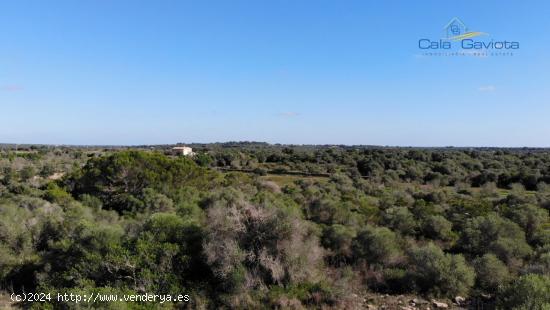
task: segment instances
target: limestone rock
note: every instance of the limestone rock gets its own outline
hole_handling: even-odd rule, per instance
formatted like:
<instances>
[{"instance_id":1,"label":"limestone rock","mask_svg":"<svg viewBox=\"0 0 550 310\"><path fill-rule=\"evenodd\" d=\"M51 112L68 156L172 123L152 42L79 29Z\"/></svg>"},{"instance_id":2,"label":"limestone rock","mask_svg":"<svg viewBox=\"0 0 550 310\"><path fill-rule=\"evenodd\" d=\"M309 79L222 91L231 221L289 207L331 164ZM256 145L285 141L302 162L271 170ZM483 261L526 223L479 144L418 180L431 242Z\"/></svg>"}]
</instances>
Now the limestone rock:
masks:
<instances>
[{"instance_id":1,"label":"limestone rock","mask_svg":"<svg viewBox=\"0 0 550 310\"><path fill-rule=\"evenodd\" d=\"M447 304L443 302L439 302L435 300L432 300L432 303L435 308L440 309L446 309L448 308L448 304Z\"/></svg>"}]
</instances>

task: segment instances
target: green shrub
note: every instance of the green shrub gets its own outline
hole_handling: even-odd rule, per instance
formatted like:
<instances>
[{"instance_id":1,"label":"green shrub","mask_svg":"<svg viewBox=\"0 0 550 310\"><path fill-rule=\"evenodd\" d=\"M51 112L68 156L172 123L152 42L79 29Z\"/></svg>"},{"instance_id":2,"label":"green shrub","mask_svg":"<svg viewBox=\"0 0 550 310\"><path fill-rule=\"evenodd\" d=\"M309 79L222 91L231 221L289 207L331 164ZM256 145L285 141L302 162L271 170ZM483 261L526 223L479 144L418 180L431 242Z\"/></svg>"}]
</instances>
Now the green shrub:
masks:
<instances>
[{"instance_id":1,"label":"green shrub","mask_svg":"<svg viewBox=\"0 0 550 310\"><path fill-rule=\"evenodd\" d=\"M435 240L450 241L454 239L456 235L452 230L452 223L444 217L440 215L433 215L425 219L423 224L423 228L424 236Z\"/></svg>"},{"instance_id":2,"label":"green shrub","mask_svg":"<svg viewBox=\"0 0 550 310\"><path fill-rule=\"evenodd\" d=\"M65 205L71 202L73 199L71 195L55 183L49 183L47 186L44 196L45 199L51 202L57 203L61 205Z\"/></svg>"},{"instance_id":3,"label":"green shrub","mask_svg":"<svg viewBox=\"0 0 550 310\"><path fill-rule=\"evenodd\" d=\"M287 308L292 305L288 301L295 300L300 302L294 304L301 309L301 305L319 306L324 305L331 305L335 303L335 294L332 288L326 282L318 282L316 283L305 283L297 285L292 285L284 288L279 286L275 286L271 287L267 297L269 304L276 308Z\"/></svg>"},{"instance_id":4,"label":"green shrub","mask_svg":"<svg viewBox=\"0 0 550 310\"><path fill-rule=\"evenodd\" d=\"M84 194L79 197L79 199L82 204L93 209L98 210L102 208L102 203L100 199L94 196L88 194Z\"/></svg>"},{"instance_id":5,"label":"green shrub","mask_svg":"<svg viewBox=\"0 0 550 310\"><path fill-rule=\"evenodd\" d=\"M406 269L400 268L387 268L383 270L383 279L385 286L385 290L386 290L392 293L402 293L410 291L411 285L411 279L410 275Z\"/></svg>"},{"instance_id":6,"label":"green shrub","mask_svg":"<svg viewBox=\"0 0 550 310\"><path fill-rule=\"evenodd\" d=\"M471 219L467 222L462 232L458 245L462 250L471 254L480 256L486 253L491 252L507 263L511 263L514 259L518 260L523 258L531 253L531 249L525 239L525 234L519 226L510 220L501 217L494 213L491 213L486 216L482 216Z\"/></svg>"},{"instance_id":7,"label":"green shrub","mask_svg":"<svg viewBox=\"0 0 550 310\"><path fill-rule=\"evenodd\" d=\"M216 184L213 180L218 175L214 172L198 166L191 160L183 157L171 158L157 152L131 151L122 151L106 156L90 159L81 171L77 171L66 182L75 195L90 194L100 198L106 208L116 210L120 212L131 210L137 211L142 205L134 202L133 198L141 197L145 188L150 188L170 198L180 188L184 186L193 186L203 189L210 188Z\"/></svg>"},{"instance_id":8,"label":"green shrub","mask_svg":"<svg viewBox=\"0 0 550 310\"><path fill-rule=\"evenodd\" d=\"M421 292L427 292L432 294L446 296L450 297L458 295L466 296L474 283L475 273L472 267L468 266L463 256L459 255L446 254L438 247L431 243L426 246L414 249L411 254L411 260L412 276L416 284Z\"/></svg>"},{"instance_id":9,"label":"green shrub","mask_svg":"<svg viewBox=\"0 0 550 310\"><path fill-rule=\"evenodd\" d=\"M412 214L407 207L392 207L385 210L383 217L383 221L385 225L404 234L414 234L417 227L417 222Z\"/></svg>"},{"instance_id":10,"label":"green shrub","mask_svg":"<svg viewBox=\"0 0 550 310\"><path fill-rule=\"evenodd\" d=\"M493 254L486 254L481 257L477 258L474 262L476 273L476 283L482 290L488 293L493 294L497 292L509 282L511 278L511 276L506 265Z\"/></svg>"},{"instance_id":11,"label":"green shrub","mask_svg":"<svg viewBox=\"0 0 550 310\"><path fill-rule=\"evenodd\" d=\"M378 227L368 226L358 233L352 244L353 252L356 261L359 260L366 260L367 263L372 264L390 265L399 261L403 254L399 244L397 235L392 231L385 227Z\"/></svg>"},{"instance_id":12,"label":"green shrub","mask_svg":"<svg viewBox=\"0 0 550 310\"><path fill-rule=\"evenodd\" d=\"M545 310L550 309L550 277L541 275L528 274L520 277L505 289L503 293L499 295L498 304L500 309L537 310Z\"/></svg>"},{"instance_id":13,"label":"green shrub","mask_svg":"<svg viewBox=\"0 0 550 310\"><path fill-rule=\"evenodd\" d=\"M539 207L535 205L529 204L523 204L519 205L515 205L511 206L507 209L506 216L519 225L525 232L527 238L530 242L535 241L535 237L537 233L542 228L544 224L550 222L549 218L548 211Z\"/></svg>"},{"instance_id":14,"label":"green shrub","mask_svg":"<svg viewBox=\"0 0 550 310\"><path fill-rule=\"evenodd\" d=\"M151 188L145 188L143 191L142 198L144 205L145 210L152 212L166 212L174 210L174 204L172 200L165 195L157 192Z\"/></svg>"},{"instance_id":15,"label":"green shrub","mask_svg":"<svg viewBox=\"0 0 550 310\"><path fill-rule=\"evenodd\" d=\"M345 262L352 257L352 243L353 239L357 234L353 228L338 224L334 224L325 228L322 236L321 243L323 246L331 251L331 257L333 262Z\"/></svg>"}]
</instances>

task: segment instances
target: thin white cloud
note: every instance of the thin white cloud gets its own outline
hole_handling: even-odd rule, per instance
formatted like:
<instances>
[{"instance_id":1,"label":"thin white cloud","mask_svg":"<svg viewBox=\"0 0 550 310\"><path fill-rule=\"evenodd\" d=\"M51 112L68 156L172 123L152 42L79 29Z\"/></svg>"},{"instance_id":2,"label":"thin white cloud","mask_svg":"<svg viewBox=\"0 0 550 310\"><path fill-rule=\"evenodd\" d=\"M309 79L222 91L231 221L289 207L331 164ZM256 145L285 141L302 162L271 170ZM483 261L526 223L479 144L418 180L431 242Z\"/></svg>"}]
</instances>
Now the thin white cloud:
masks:
<instances>
[{"instance_id":1,"label":"thin white cloud","mask_svg":"<svg viewBox=\"0 0 550 310\"><path fill-rule=\"evenodd\" d=\"M483 92L494 92L496 89L497 88L493 85L483 85L485 86L480 86L478 89L478 91Z\"/></svg>"},{"instance_id":2,"label":"thin white cloud","mask_svg":"<svg viewBox=\"0 0 550 310\"><path fill-rule=\"evenodd\" d=\"M8 85L4 85L0 86L0 90L8 92L15 92L23 90L23 87L20 85L14 84L10 84Z\"/></svg>"},{"instance_id":3,"label":"thin white cloud","mask_svg":"<svg viewBox=\"0 0 550 310\"><path fill-rule=\"evenodd\" d=\"M280 115L278 116L287 117L296 117L300 115L299 113L295 112L283 112L278 114Z\"/></svg>"}]
</instances>

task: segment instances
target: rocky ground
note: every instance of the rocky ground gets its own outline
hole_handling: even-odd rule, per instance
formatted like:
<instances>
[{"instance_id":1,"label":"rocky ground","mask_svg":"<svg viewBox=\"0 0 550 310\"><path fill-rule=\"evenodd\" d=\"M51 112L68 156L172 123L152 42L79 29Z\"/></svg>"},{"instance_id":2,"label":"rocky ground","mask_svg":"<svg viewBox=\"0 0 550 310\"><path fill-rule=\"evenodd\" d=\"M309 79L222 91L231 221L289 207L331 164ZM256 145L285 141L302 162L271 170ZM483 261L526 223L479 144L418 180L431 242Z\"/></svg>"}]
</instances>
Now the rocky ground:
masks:
<instances>
[{"instance_id":1,"label":"rocky ground","mask_svg":"<svg viewBox=\"0 0 550 310\"><path fill-rule=\"evenodd\" d=\"M14 307L14 303L11 301L10 296L6 293L0 293L0 309L15 309Z\"/></svg>"},{"instance_id":2,"label":"rocky ground","mask_svg":"<svg viewBox=\"0 0 550 310\"><path fill-rule=\"evenodd\" d=\"M457 296L453 300L433 299L426 299L412 295L399 295L377 294L368 294L364 297L363 302L364 308L371 310L379 309L392 310L421 310L444 309L467 309L471 308L467 302L463 297Z\"/></svg>"}]
</instances>

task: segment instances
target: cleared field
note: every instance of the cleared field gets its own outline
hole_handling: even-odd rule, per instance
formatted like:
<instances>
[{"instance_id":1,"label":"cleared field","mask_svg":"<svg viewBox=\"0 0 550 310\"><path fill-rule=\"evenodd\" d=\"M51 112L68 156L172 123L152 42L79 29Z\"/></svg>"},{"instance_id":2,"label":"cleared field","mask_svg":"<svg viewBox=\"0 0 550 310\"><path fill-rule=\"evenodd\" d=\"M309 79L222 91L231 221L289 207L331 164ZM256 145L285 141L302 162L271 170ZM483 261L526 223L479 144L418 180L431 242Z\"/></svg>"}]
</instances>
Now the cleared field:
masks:
<instances>
[{"instance_id":1,"label":"cleared field","mask_svg":"<svg viewBox=\"0 0 550 310\"><path fill-rule=\"evenodd\" d=\"M267 174L269 175L259 177L263 180L270 181L271 181L282 187L286 185L290 185L294 184L295 181L300 180L307 180L311 181L324 183L328 182L329 179L326 177L320 177L314 176L316 177L305 176L287 175L283 175Z\"/></svg>"}]
</instances>

